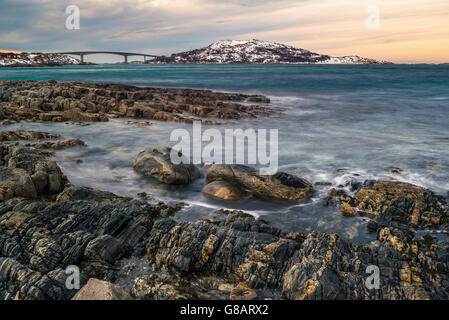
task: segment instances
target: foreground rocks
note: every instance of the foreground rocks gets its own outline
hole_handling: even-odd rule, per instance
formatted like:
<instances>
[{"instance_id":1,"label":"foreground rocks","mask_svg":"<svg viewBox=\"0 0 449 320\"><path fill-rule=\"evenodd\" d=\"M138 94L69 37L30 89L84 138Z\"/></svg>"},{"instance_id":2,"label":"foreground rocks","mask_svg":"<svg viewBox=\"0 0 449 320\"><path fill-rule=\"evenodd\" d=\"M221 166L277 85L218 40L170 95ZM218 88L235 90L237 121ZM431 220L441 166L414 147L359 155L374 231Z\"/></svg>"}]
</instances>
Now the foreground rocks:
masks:
<instances>
[{"instance_id":1,"label":"foreground rocks","mask_svg":"<svg viewBox=\"0 0 449 320\"><path fill-rule=\"evenodd\" d=\"M127 293L137 298L195 298L194 279L208 275L234 285L228 297L250 299L263 294L265 290L277 291L277 296L289 299L448 299L449 249L447 243L414 240L413 231L387 227L380 230L377 242L371 245L355 245L335 235L316 232L308 233L287 233L239 212L223 212L214 221L177 222L171 218L162 218L148 203L137 201L125 201L103 202L84 200L51 203L17 200L0 202L0 299L71 299L77 291L65 289L65 268L69 265L79 265L84 285L88 278L95 278L115 284L120 281L120 259L144 254L151 273L138 274ZM364 285L367 277L366 268L371 265L379 266L382 284L378 290L370 290ZM164 273L174 275L169 277L158 276Z\"/></svg>"},{"instance_id":2,"label":"foreground rocks","mask_svg":"<svg viewBox=\"0 0 449 320\"><path fill-rule=\"evenodd\" d=\"M447 225L449 224L449 218L448 205L445 199L429 190L411 184L394 181L368 181L363 184L356 187L354 196L350 196L346 191L333 189L329 193L327 202L340 205L343 214L350 215L360 214L371 218L380 226L409 226L423 228L434 228Z\"/></svg>"},{"instance_id":3,"label":"foreground rocks","mask_svg":"<svg viewBox=\"0 0 449 320\"><path fill-rule=\"evenodd\" d=\"M256 104L250 105L241 102L262 103L269 103L269 98L257 95L251 95L219 93L206 90L143 88L114 84L100 84L77 82L58 83L54 81L41 82L35 81L0 81L0 120L18 121L22 120L35 121L64 122L62 121L89 122L106 121L112 117L125 117L152 120L183 122L201 121L205 124L219 124L221 119L238 119L268 115L273 112L265 107Z\"/></svg>"},{"instance_id":4,"label":"foreground rocks","mask_svg":"<svg viewBox=\"0 0 449 320\"><path fill-rule=\"evenodd\" d=\"M293 201L307 199L313 194L313 188L311 183L304 179L284 172L279 172L271 176L263 176L259 175L256 169L241 165L212 165L207 172L207 182L220 181L225 181L229 183L234 184L250 191L259 198L266 199L275 199Z\"/></svg>"},{"instance_id":5,"label":"foreground rocks","mask_svg":"<svg viewBox=\"0 0 449 320\"><path fill-rule=\"evenodd\" d=\"M191 299L226 298L238 300L271 298L298 299L449 299L449 243L427 235L421 238L418 233L432 227L447 228L447 204L432 192L411 185L388 181L371 181L355 186L353 195L338 191L332 192L328 202L351 208L376 220L377 241L367 245L354 244L337 235L318 232L286 232L243 212L222 210L207 218L196 222L180 222L175 219L178 208L171 208L163 204L153 206L146 201L123 198L107 192L71 185L65 180L56 164L46 158L46 154L34 148L1 144L0 192L0 299ZM284 199L292 199L311 190L311 186L303 179L282 173L269 177L262 177L246 167L213 167L207 179L233 186L241 186L264 197L269 194L282 195ZM66 288L67 266L79 267L81 291ZM365 285L372 265L380 270L380 287L371 290ZM141 157L148 155L152 164L157 149L145 150Z\"/></svg>"},{"instance_id":6,"label":"foreground rocks","mask_svg":"<svg viewBox=\"0 0 449 320\"><path fill-rule=\"evenodd\" d=\"M171 148L165 147L148 147L137 155L133 164L135 170L140 174L146 177L151 177L163 183L174 185L187 185L200 177L200 173L197 167L191 164L173 164L170 156Z\"/></svg>"}]
</instances>

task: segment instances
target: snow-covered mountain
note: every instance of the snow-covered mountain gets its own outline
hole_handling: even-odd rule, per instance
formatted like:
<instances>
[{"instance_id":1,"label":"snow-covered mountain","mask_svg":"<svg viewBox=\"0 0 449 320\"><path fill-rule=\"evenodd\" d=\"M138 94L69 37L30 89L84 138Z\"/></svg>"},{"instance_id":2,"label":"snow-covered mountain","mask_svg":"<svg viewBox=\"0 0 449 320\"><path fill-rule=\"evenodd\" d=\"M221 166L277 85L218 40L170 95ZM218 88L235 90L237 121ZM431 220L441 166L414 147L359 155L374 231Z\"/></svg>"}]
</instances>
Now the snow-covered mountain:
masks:
<instances>
[{"instance_id":1,"label":"snow-covered mountain","mask_svg":"<svg viewBox=\"0 0 449 320\"><path fill-rule=\"evenodd\" d=\"M80 64L80 60L67 55L56 54L52 53L30 53L24 52L18 53L12 52L10 53L4 50L0 53L0 66L50 66L71 65Z\"/></svg>"},{"instance_id":2,"label":"snow-covered mountain","mask_svg":"<svg viewBox=\"0 0 449 320\"><path fill-rule=\"evenodd\" d=\"M163 57L157 58L149 62L156 64L236 64L240 63L255 64L277 64L281 63L300 64L375 64L384 63L372 59L362 58L357 56L333 57L326 55L322 55L306 50L283 44L253 39L254 40L223 40L212 44L206 47L190 51L173 54L169 57Z\"/></svg>"}]
</instances>

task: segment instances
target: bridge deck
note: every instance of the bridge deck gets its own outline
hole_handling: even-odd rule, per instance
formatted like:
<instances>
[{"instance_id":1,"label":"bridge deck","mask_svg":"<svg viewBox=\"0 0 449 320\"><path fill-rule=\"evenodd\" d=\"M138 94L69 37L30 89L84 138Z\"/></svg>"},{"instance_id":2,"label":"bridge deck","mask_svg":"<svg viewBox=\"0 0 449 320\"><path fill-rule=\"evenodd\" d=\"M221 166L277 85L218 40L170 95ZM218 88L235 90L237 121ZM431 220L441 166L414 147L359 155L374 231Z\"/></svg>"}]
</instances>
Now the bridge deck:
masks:
<instances>
[{"instance_id":1,"label":"bridge deck","mask_svg":"<svg viewBox=\"0 0 449 320\"><path fill-rule=\"evenodd\" d=\"M124 56L137 56L156 57L161 57L159 56L142 53L123 52L107 51L70 51L66 52L56 52L54 53L61 54L65 54L80 55L99 54L112 54Z\"/></svg>"}]
</instances>

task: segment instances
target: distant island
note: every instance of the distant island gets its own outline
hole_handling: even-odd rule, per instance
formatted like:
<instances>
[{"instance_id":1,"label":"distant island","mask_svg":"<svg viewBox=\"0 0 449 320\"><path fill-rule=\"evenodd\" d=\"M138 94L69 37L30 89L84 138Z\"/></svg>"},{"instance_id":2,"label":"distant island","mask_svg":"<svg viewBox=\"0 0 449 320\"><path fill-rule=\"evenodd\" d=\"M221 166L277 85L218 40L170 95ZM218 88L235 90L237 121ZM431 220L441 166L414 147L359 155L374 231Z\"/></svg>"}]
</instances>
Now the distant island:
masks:
<instances>
[{"instance_id":1,"label":"distant island","mask_svg":"<svg viewBox=\"0 0 449 320\"><path fill-rule=\"evenodd\" d=\"M9 50L0 50L0 67L22 67L45 66L52 66L75 65L80 64L80 60L72 57L68 55L57 54L53 53L41 53L25 52Z\"/></svg>"},{"instance_id":2,"label":"distant island","mask_svg":"<svg viewBox=\"0 0 449 320\"><path fill-rule=\"evenodd\" d=\"M253 39L251 40L222 40L203 48L193 50L174 54L168 57L164 57L156 58L147 62L151 64L389 64L392 62L381 61L355 56L333 57L316 53L303 49L279 43L258 40Z\"/></svg>"},{"instance_id":3,"label":"distant island","mask_svg":"<svg viewBox=\"0 0 449 320\"><path fill-rule=\"evenodd\" d=\"M185 52L175 53L170 56L161 56L145 62L133 61L134 64L391 64L391 62L383 61L361 57L356 55L339 57L335 57L320 54L307 50L274 42L262 41L254 39L250 40L224 40L213 43L206 47ZM72 65L85 64L78 59L66 54L48 53L33 53L16 51L0 50L0 67L52 66Z\"/></svg>"}]
</instances>

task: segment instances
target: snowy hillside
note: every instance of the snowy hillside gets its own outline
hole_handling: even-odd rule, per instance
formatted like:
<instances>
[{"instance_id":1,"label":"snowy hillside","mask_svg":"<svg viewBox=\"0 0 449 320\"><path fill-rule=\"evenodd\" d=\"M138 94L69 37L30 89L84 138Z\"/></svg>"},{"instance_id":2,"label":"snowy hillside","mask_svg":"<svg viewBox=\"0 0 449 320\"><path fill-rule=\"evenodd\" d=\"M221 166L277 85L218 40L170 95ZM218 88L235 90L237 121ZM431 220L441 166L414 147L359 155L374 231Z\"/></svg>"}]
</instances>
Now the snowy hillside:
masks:
<instances>
[{"instance_id":1,"label":"snowy hillside","mask_svg":"<svg viewBox=\"0 0 449 320\"><path fill-rule=\"evenodd\" d=\"M70 65L79 64L80 60L67 55L56 54L50 53L27 53L23 52L23 53L8 54L4 53L0 53L0 66L51 66Z\"/></svg>"},{"instance_id":2,"label":"snowy hillside","mask_svg":"<svg viewBox=\"0 0 449 320\"><path fill-rule=\"evenodd\" d=\"M165 57L157 58L149 62L157 64L230 64L244 63L251 64L270 64L287 63L298 64L302 63L339 64L372 64L383 63L371 59L361 58L357 56L337 57L331 57L327 55L322 55L303 49L278 43L256 40L225 40L214 43L207 47L190 51L174 54L169 57Z\"/></svg>"}]
</instances>

